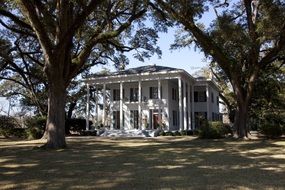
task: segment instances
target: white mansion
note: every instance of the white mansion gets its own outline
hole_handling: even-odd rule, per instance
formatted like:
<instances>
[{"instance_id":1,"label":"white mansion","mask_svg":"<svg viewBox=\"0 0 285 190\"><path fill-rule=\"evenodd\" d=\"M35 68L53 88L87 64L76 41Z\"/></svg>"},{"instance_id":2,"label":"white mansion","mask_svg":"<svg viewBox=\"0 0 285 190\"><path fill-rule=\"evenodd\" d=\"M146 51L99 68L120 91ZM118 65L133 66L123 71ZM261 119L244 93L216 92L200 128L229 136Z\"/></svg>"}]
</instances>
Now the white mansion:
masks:
<instances>
[{"instance_id":1,"label":"white mansion","mask_svg":"<svg viewBox=\"0 0 285 190\"><path fill-rule=\"evenodd\" d=\"M87 107L87 120L89 120L89 89L91 85L93 88L103 90L103 98L102 123L106 124L106 120L111 121L110 126L111 129L119 129L123 130L134 129L155 129L160 126L167 130L188 130L197 128L199 125L198 118L202 116L211 121L219 120L219 90L215 83L210 79L200 78L194 78L184 70L173 68L153 65L149 65L111 73L107 75L99 75L93 78L89 78L84 80L87 85L88 90ZM106 102L108 102L109 107L107 112ZM97 120L99 118L97 110ZM88 124L86 129L89 129ZM108 93L108 99L106 95Z\"/></svg>"}]
</instances>

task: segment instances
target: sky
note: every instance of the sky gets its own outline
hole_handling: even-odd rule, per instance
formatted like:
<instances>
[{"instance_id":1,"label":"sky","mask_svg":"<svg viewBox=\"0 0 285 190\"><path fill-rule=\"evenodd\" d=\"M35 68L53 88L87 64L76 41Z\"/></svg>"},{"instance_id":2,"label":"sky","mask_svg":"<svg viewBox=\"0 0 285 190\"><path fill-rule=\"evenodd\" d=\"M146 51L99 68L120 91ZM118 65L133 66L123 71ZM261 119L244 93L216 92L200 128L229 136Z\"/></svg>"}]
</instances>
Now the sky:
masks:
<instances>
[{"instance_id":1,"label":"sky","mask_svg":"<svg viewBox=\"0 0 285 190\"><path fill-rule=\"evenodd\" d=\"M202 68L208 65L205 61L204 54L199 49L195 50L194 46L190 48L186 48L175 50L170 50L170 45L174 43L174 39L175 39L174 35L177 28L170 28L167 33L159 33L158 45L162 51L162 55L160 59L157 55L155 55L149 59L145 59L145 61L141 63L138 59L133 58L132 53L126 54L129 60L130 60L129 65L126 66L126 69L131 68L147 65L151 65L156 64L156 65L172 67L186 70L190 75L196 72ZM210 8L209 12L204 13L203 17L198 21L202 23L207 27L208 27L215 16L214 14L214 10ZM94 72L99 72L102 68L106 67L112 71L115 69L110 65L105 66L98 66L94 68Z\"/></svg>"},{"instance_id":2,"label":"sky","mask_svg":"<svg viewBox=\"0 0 285 190\"><path fill-rule=\"evenodd\" d=\"M159 33L158 45L162 52L161 58L158 57L158 55L153 55L150 59L146 59L142 62L132 57L132 53L124 54L129 58L129 63L126 67L126 69L131 68L147 65L154 65L152 64L163 66L178 68L183 69L192 75L194 73L203 67L204 67L208 64L204 60L204 54L198 48L195 52L194 47L175 50L170 50L170 45L174 43L174 39L175 29L171 28L173 29L169 29L168 33ZM93 72L99 72L102 68L106 67L111 70L115 69L110 65L106 66L99 66L95 67Z\"/></svg>"},{"instance_id":3,"label":"sky","mask_svg":"<svg viewBox=\"0 0 285 190\"><path fill-rule=\"evenodd\" d=\"M130 60L130 64L126 67L129 68L136 67L144 65L150 65L154 64L158 65L171 67L183 69L187 71L188 73L192 74L201 68L206 66L206 62L204 60L203 62L204 56L204 54L197 49L195 52L194 47L175 50L170 50L170 46L173 42L174 44L174 39L175 29L171 29L166 33L162 33L159 35L160 37L158 41L158 45L162 51L162 55L159 59L157 55L155 55L148 60L146 58L145 62L141 62L135 59L130 55L128 57Z\"/></svg>"}]
</instances>

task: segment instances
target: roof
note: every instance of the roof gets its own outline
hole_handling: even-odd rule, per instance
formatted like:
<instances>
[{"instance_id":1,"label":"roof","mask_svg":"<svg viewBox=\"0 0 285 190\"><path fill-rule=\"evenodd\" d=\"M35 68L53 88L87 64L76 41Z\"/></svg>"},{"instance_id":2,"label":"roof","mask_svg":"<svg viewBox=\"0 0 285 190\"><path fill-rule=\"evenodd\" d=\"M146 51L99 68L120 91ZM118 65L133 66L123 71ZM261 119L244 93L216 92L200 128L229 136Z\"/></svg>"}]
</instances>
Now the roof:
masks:
<instances>
[{"instance_id":1,"label":"roof","mask_svg":"<svg viewBox=\"0 0 285 190\"><path fill-rule=\"evenodd\" d=\"M144 66L133 68L131 68L126 70L122 70L115 72L110 73L110 75L123 75L134 74L149 73L162 72L177 71L181 71L181 69L174 68L162 66L152 65L146 65L148 66Z\"/></svg>"},{"instance_id":2,"label":"roof","mask_svg":"<svg viewBox=\"0 0 285 190\"><path fill-rule=\"evenodd\" d=\"M125 79L129 80L127 81L133 80L137 81L138 79L142 80L146 79L149 80L149 77L157 77L168 78L176 78L180 75L182 74L186 77L190 78L193 82L195 80L191 75L184 70L182 69L175 68L162 66L152 65L146 65L148 66L144 66L133 68L127 69L109 73L98 74L94 74L88 78L82 80L83 82L87 82L91 83L95 81L97 81L97 83L101 83L107 80L110 82L114 82L114 80Z\"/></svg>"}]
</instances>

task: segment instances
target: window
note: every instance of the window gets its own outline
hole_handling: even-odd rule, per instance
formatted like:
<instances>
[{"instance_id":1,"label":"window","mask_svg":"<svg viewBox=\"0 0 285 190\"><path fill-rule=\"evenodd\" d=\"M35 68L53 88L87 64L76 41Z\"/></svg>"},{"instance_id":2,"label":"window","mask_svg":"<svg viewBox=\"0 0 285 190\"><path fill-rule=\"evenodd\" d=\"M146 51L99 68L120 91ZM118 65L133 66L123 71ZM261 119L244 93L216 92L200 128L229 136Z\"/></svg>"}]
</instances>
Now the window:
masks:
<instances>
[{"instance_id":1,"label":"window","mask_svg":"<svg viewBox=\"0 0 285 190\"><path fill-rule=\"evenodd\" d=\"M173 126L178 126L178 112L173 110Z\"/></svg>"},{"instance_id":2,"label":"window","mask_svg":"<svg viewBox=\"0 0 285 190\"><path fill-rule=\"evenodd\" d=\"M113 89L113 101L119 101L120 99L120 89ZM125 97L125 89L123 89L123 97Z\"/></svg>"},{"instance_id":3,"label":"window","mask_svg":"<svg viewBox=\"0 0 285 190\"><path fill-rule=\"evenodd\" d=\"M219 96L216 97L217 103L218 106L219 104Z\"/></svg>"},{"instance_id":4,"label":"window","mask_svg":"<svg viewBox=\"0 0 285 190\"><path fill-rule=\"evenodd\" d=\"M194 94L194 102L206 102L207 100L206 91L195 91Z\"/></svg>"},{"instance_id":5,"label":"window","mask_svg":"<svg viewBox=\"0 0 285 190\"><path fill-rule=\"evenodd\" d=\"M150 99L158 99L158 87L150 87Z\"/></svg>"},{"instance_id":6,"label":"window","mask_svg":"<svg viewBox=\"0 0 285 190\"><path fill-rule=\"evenodd\" d=\"M118 89L113 89L113 101L119 101L120 99L120 90Z\"/></svg>"},{"instance_id":7,"label":"window","mask_svg":"<svg viewBox=\"0 0 285 190\"><path fill-rule=\"evenodd\" d=\"M211 100L213 104L214 102L214 95L215 94L211 93Z\"/></svg>"},{"instance_id":8,"label":"window","mask_svg":"<svg viewBox=\"0 0 285 190\"><path fill-rule=\"evenodd\" d=\"M130 113L130 121L131 125L134 129L138 129L139 125L138 127L139 119L138 115L139 117L138 110L131 110Z\"/></svg>"},{"instance_id":9,"label":"window","mask_svg":"<svg viewBox=\"0 0 285 190\"><path fill-rule=\"evenodd\" d=\"M133 102L138 101L138 88L130 88L130 101Z\"/></svg>"},{"instance_id":10,"label":"window","mask_svg":"<svg viewBox=\"0 0 285 190\"><path fill-rule=\"evenodd\" d=\"M172 89L172 100L175 100L176 102L177 98L177 89L173 88Z\"/></svg>"}]
</instances>

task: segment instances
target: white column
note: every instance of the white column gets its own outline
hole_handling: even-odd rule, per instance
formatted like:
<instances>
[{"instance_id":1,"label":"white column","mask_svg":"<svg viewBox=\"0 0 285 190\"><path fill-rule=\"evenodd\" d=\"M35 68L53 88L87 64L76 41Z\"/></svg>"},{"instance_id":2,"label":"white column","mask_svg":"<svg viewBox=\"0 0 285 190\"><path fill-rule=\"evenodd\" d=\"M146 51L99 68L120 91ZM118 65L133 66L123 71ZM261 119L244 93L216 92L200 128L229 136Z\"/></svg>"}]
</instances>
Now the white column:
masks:
<instances>
[{"instance_id":1,"label":"white column","mask_svg":"<svg viewBox=\"0 0 285 190\"><path fill-rule=\"evenodd\" d=\"M114 97L113 97L114 95L112 91L114 89L110 89L109 92L110 107L109 111L110 123L110 129L113 130L114 130L114 121L115 123L114 118L114 100L113 102Z\"/></svg>"},{"instance_id":2,"label":"white column","mask_svg":"<svg viewBox=\"0 0 285 190\"><path fill-rule=\"evenodd\" d=\"M192 95L191 103L192 107L191 105L191 111L192 125L192 130L194 130L196 128L195 123L195 116L194 103L195 105L194 100L194 85L192 85L191 88L191 97Z\"/></svg>"},{"instance_id":3,"label":"white column","mask_svg":"<svg viewBox=\"0 0 285 190\"><path fill-rule=\"evenodd\" d=\"M110 100L110 119L111 117L110 128L112 130L114 130L114 117L113 113L114 109L114 105L112 100Z\"/></svg>"},{"instance_id":4,"label":"white column","mask_svg":"<svg viewBox=\"0 0 285 190\"><path fill-rule=\"evenodd\" d=\"M123 84L124 83L120 82L120 127L122 131L124 127L123 124Z\"/></svg>"},{"instance_id":5,"label":"white column","mask_svg":"<svg viewBox=\"0 0 285 190\"><path fill-rule=\"evenodd\" d=\"M159 123L161 123L162 116L161 113L161 81L159 78L158 83L158 111Z\"/></svg>"},{"instance_id":6,"label":"white column","mask_svg":"<svg viewBox=\"0 0 285 190\"><path fill-rule=\"evenodd\" d=\"M96 124L98 127L99 123L99 103L98 100L99 102L99 98L98 95L99 95L98 90L98 86L96 86L95 94L96 106Z\"/></svg>"},{"instance_id":7,"label":"white column","mask_svg":"<svg viewBox=\"0 0 285 190\"><path fill-rule=\"evenodd\" d=\"M206 97L207 103L206 101L207 109L207 118L205 119L210 120L210 109L209 111L210 98L209 87L207 83L206 88Z\"/></svg>"},{"instance_id":8,"label":"white column","mask_svg":"<svg viewBox=\"0 0 285 190\"><path fill-rule=\"evenodd\" d=\"M106 84L103 84L103 108L102 121L104 128L106 124L106 102L105 104L106 100Z\"/></svg>"},{"instance_id":9,"label":"white column","mask_svg":"<svg viewBox=\"0 0 285 190\"><path fill-rule=\"evenodd\" d=\"M180 131L183 130L183 122L182 107L182 83L181 78L178 78L178 94L179 98L178 96L179 102L179 129Z\"/></svg>"},{"instance_id":10,"label":"white column","mask_svg":"<svg viewBox=\"0 0 285 190\"><path fill-rule=\"evenodd\" d=\"M87 97L86 112L86 130L89 130L89 125L90 111L90 107L89 109L90 105L90 88L88 83L87 85Z\"/></svg>"},{"instance_id":11,"label":"white column","mask_svg":"<svg viewBox=\"0 0 285 190\"><path fill-rule=\"evenodd\" d=\"M138 86L138 118L139 116L138 121L139 119L138 123L139 121L138 125L139 129L142 129L142 121L141 106L141 98L142 100L141 96L142 98L141 93L141 82L139 79Z\"/></svg>"},{"instance_id":12,"label":"white column","mask_svg":"<svg viewBox=\"0 0 285 190\"><path fill-rule=\"evenodd\" d=\"M188 86L187 90L188 92L187 101L188 105L187 103L188 118L188 130L192 129L191 128L191 107L193 103L191 103L191 86L189 83Z\"/></svg>"},{"instance_id":13,"label":"white column","mask_svg":"<svg viewBox=\"0 0 285 190\"><path fill-rule=\"evenodd\" d=\"M187 114L186 99L186 83L184 80L183 85L183 110L184 124L184 130L188 129L187 128Z\"/></svg>"}]
</instances>

